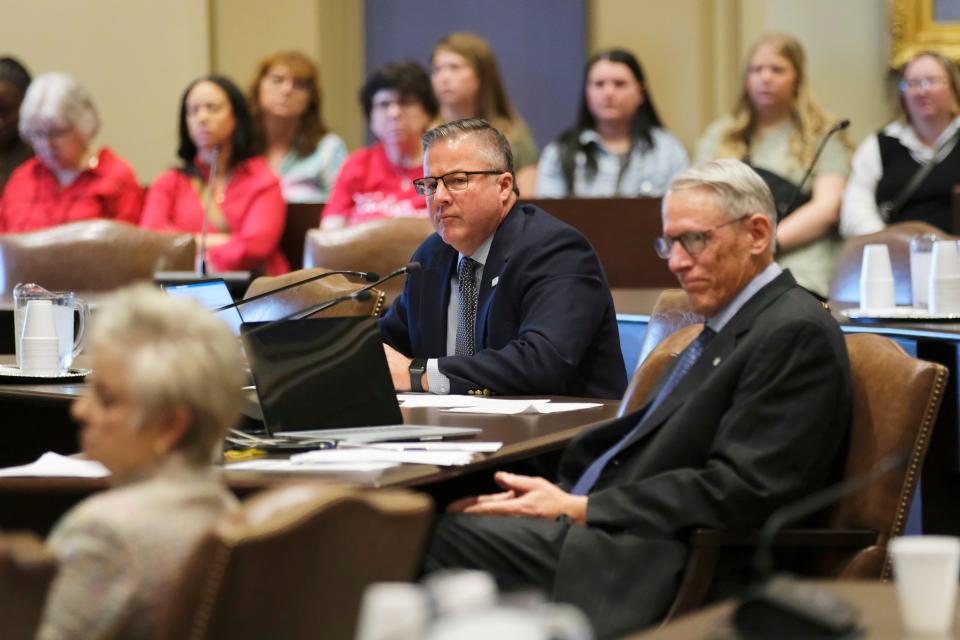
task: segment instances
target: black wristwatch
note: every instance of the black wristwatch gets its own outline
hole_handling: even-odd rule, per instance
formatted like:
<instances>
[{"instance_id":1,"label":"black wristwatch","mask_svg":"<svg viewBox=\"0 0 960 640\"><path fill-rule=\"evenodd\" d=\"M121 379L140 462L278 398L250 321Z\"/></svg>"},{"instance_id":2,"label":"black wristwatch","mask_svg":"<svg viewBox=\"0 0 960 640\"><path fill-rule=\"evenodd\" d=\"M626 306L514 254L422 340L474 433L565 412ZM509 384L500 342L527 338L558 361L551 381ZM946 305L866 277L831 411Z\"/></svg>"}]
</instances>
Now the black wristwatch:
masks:
<instances>
[{"instance_id":1,"label":"black wristwatch","mask_svg":"<svg viewBox=\"0 0 960 640\"><path fill-rule=\"evenodd\" d=\"M425 392L422 383L422 377L426 370L427 362L427 358L414 358L411 362L409 369L411 387L411 391L416 392Z\"/></svg>"}]
</instances>

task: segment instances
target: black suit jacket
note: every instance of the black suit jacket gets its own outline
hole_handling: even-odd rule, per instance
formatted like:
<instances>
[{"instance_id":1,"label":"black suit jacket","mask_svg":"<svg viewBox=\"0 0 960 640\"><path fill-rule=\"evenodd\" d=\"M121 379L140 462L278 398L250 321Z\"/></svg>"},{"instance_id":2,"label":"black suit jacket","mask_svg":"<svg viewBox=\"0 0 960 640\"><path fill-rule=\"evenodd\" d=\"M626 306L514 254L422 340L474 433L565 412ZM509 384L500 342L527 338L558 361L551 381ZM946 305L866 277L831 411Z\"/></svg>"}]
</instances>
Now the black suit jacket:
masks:
<instances>
[{"instance_id":1,"label":"black suit jacket","mask_svg":"<svg viewBox=\"0 0 960 640\"><path fill-rule=\"evenodd\" d=\"M403 292L379 324L385 342L409 357L439 358L439 368L451 381L451 393L488 390L499 395L539 395L546 394L614 398L622 397L627 383L613 304L606 278L595 252L581 233L531 204L516 204L497 228L485 265L479 290L474 357L446 356L447 318L451 279L455 273L458 252L433 233L417 250L411 259L421 263L421 271L408 277Z\"/></svg>"},{"instance_id":2,"label":"black suit jacket","mask_svg":"<svg viewBox=\"0 0 960 640\"><path fill-rule=\"evenodd\" d=\"M671 601L685 558L684 534L692 527L738 528L759 527L774 510L822 486L829 479L846 440L851 412L851 382L844 338L832 317L786 271L751 298L706 348L689 373L651 415L642 417L647 408L584 433L570 444L561 463L560 484L569 489L587 465L642 419L643 428L606 468L588 498L587 526L570 526L563 543L555 583L555 597L585 606L593 620L604 620L607 630L627 630L658 619ZM648 399L647 406L669 375L667 371Z\"/></svg>"}]
</instances>

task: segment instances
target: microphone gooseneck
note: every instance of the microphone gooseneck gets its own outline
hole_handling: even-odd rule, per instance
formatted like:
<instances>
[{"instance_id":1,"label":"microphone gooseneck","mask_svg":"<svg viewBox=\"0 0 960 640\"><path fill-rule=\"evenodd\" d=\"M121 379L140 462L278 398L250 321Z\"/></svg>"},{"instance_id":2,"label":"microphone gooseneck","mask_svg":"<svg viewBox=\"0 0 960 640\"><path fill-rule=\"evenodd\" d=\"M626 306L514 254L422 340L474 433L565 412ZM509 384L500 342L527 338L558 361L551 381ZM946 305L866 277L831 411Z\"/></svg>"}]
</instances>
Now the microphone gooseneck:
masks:
<instances>
[{"instance_id":1,"label":"microphone gooseneck","mask_svg":"<svg viewBox=\"0 0 960 640\"><path fill-rule=\"evenodd\" d=\"M804 188L812 173L827 143L833 135L849 127L850 123L849 119L845 118L838 121L825 135L821 141L801 181L797 187L793 197L783 211L777 211L778 218L782 219L786 215L792 210L801 196Z\"/></svg>"},{"instance_id":2,"label":"microphone gooseneck","mask_svg":"<svg viewBox=\"0 0 960 640\"><path fill-rule=\"evenodd\" d=\"M210 168L207 186L206 200L204 208L200 238L198 272L200 276L207 276L207 239L210 213L213 201L213 196L218 170L218 164L220 153L220 145L214 145L211 149L211 157Z\"/></svg>"},{"instance_id":3,"label":"microphone gooseneck","mask_svg":"<svg viewBox=\"0 0 960 640\"><path fill-rule=\"evenodd\" d=\"M385 276L358 289L353 293L358 294L362 292L366 292L384 283L401 275L418 271L421 266L419 262L410 262L405 265L389 273ZM299 316L299 318L306 318L330 307L322 305L326 303L322 303L315 308L309 309Z\"/></svg>"}]
</instances>

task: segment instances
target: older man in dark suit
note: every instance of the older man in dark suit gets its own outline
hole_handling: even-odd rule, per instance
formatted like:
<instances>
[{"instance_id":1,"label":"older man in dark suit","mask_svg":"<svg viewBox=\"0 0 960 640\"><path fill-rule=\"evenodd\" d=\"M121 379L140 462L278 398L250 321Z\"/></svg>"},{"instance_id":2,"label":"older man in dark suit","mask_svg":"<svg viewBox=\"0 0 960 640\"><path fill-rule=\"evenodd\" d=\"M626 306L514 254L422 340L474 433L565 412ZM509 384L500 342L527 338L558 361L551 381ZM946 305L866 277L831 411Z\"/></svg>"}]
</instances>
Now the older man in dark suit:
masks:
<instances>
[{"instance_id":1,"label":"older man in dark suit","mask_svg":"<svg viewBox=\"0 0 960 640\"><path fill-rule=\"evenodd\" d=\"M445 124L428 131L424 138L424 178L414 181L417 189L426 199L435 233L418 248L412 259L421 263L422 269L408 278L404 291L379 324L396 389L452 393L529 395L542 394L619 398L626 389L626 375L612 300L602 267L591 246L579 232L532 205L517 203L511 147L502 134L482 119L468 119Z\"/></svg>"},{"instance_id":2,"label":"older man in dark suit","mask_svg":"<svg viewBox=\"0 0 960 640\"><path fill-rule=\"evenodd\" d=\"M739 160L721 160L692 167L674 181L663 205L663 233L656 246L686 291L692 308L707 318L705 328L658 383L640 411L583 433L567 447L555 484L543 478L498 473L495 478L503 493L462 499L440 520L424 568L462 566L490 570L504 586L535 585L559 600L581 605L604 637L647 625L662 616L671 600L686 557L684 533L694 527L737 528L759 526L773 511L826 483L845 444L851 408L851 383L845 343L837 325L820 304L773 261L776 218L772 196L760 177Z\"/></svg>"}]
</instances>

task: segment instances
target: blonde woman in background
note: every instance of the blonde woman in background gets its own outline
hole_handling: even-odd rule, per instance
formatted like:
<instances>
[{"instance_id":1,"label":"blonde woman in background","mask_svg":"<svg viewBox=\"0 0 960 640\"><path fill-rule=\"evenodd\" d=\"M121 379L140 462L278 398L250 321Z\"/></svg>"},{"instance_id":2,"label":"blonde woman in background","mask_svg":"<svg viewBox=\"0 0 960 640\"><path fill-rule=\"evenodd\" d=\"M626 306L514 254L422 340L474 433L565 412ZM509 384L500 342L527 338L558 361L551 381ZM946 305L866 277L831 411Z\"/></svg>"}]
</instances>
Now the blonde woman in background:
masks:
<instances>
[{"instance_id":1,"label":"blonde woman in background","mask_svg":"<svg viewBox=\"0 0 960 640\"><path fill-rule=\"evenodd\" d=\"M696 156L697 161L728 157L742 159L758 170L773 191L781 217L777 230L777 261L792 272L799 284L822 296L826 296L840 242L837 231L842 195L850 169L849 160L850 145L842 133L828 141L807 185L794 202L799 205L789 211L784 210L791 204L818 146L838 120L818 105L812 96L807 82L804 51L798 40L788 34L772 33L761 37L749 51L743 81L743 90L732 113L713 123L699 141Z\"/></svg>"},{"instance_id":2,"label":"blonde woman in background","mask_svg":"<svg viewBox=\"0 0 960 640\"><path fill-rule=\"evenodd\" d=\"M434 46L431 64L431 82L440 107L440 119L436 124L470 118L482 118L501 131L510 143L514 155L517 183L522 197L532 197L535 192L539 152L531 133L519 114L515 112L505 91L496 60L488 42L474 33L456 32L446 36Z\"/></svg>"},{"instance_id":3,"label":"blonde woman in background","mask_svg":"<svg viewBox=\"0 0 960 640\"><path fill-rule=\"evenodd\" d=\"M322 116L322 105L317 67L304 54L294 51L275 52L260 61L248 94L256 143L263 151L268 164L279 177L284 199L288 202L326 202L335 179L347 155L347 147L341 138L327 129Z\"/></svg>"}]
</instances>

